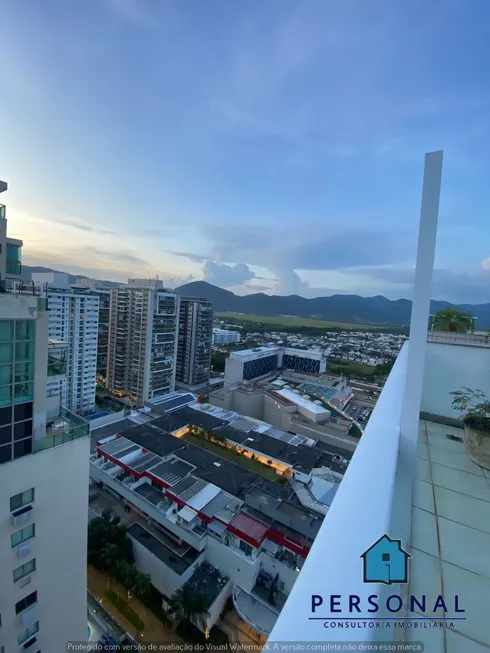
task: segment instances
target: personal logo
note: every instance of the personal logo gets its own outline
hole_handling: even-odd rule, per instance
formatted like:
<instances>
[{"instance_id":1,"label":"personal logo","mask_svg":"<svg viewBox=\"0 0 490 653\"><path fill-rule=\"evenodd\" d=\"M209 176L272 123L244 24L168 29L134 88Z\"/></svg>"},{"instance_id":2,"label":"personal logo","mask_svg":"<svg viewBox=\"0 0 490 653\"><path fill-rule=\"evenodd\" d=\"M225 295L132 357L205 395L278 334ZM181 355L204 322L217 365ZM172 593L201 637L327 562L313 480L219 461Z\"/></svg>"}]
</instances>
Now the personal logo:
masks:
<instances>
[{"instance_id":1,"label":"personal logo","mask_svg":"<svg viewBox=\"0 0 490 653\"><path fill-rule=\"evenodd\" d=\"M363 581L366 583L403 584L408 583L408 574L409 560L412 556L403 549L401 540L397 539L391 539L388 535L384 534L360 556L363 561Z\"/></svg>"},{"instance_id":2,"label":"personal logo","mask_svg":"<svg viewBox=\"0 0 490 653\"><path fill-rule=\"evenodd\" d=\"M311 594L311 615L308 620L323 622L324 628L423 628L454 628L454 622L466 620L464 608L461 604L459 595L435 594L432 587L427 587L427 593L418 594L394 589L371 594L361 591L356 594L331 593L327 595ZM364 584L401 585L407 585L409 581L409 571L411 556L402 546L402 540L392 538L384 534L359 556L362 561L362 579Z\"/></svg>"}]
</instances>

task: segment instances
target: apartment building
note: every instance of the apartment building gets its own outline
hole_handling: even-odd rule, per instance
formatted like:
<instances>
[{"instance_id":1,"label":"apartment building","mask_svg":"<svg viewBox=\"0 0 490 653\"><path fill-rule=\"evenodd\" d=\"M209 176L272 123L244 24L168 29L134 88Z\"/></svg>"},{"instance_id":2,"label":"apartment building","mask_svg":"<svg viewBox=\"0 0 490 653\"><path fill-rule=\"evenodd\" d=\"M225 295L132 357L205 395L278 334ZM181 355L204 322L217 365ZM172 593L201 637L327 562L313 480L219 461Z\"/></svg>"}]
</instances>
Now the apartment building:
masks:
<instances>
[{"instance_id":1,"label":"apartment building","mask_svg":"<svg viewBox=\"0 0 490 653\"><path fill-rule=\"evenodd\" d=\"M231 384L246 381L252 381L263 378L281 369L312 374L320 374L326 371L326 357L322 351L306 350L284 347L273 346L269 347L260 347L232 352L226 361L224 382L225 386Z\"/></svg>"},{"instance_id":2,"label":"apartment building","mask_svg":"<svg viewBox=\"0 0 490 653\"><path fill-rule=\"evenodd\" d=\"M240 333L237 331L230 330L217 328L213 328L212 340L212 344L215 345L232 344L239 343L241 338Z\"/></svg>"},{"instance_id":3,"label":"apartment building","mask_svg":"<svg viewBox=\"0 0 490 653\"><path fill-rule=\"evenodd\" d=\"M7 653L14 651L64 651L68 641L84 641L87 637L86 550L89 440L87 422L60 407L48 417L46 390L48 363L48 315L41 289L30 284L17 283L6 292L0 292L0 603L0 651ZM1 249L5 249L5 227L3 223Z\"/></svg>"},{"instance_id":4,"label":"apartment building","mask_svg":"<svg viewBox=\"0 0 490 653\"><path fill-rule=\"evenodd\" d=\"M23 243L22 240L12 238L7 236L7 206L0 202L0 242L2 246L0 250L0 283L6 280L11 280L20 279L21 271L21 252ZM8 190L8 183L0 180L0 194Z\"/></svg>"},{"instance_id":5,"label":"apartment building","mask_svg":"<svg viewBox=\"0 0 490 653\"><path fill-rule=\"evenodd\" d=\"M107 374L108 343L109 339L109 328L110 308L111 288L103 286L95 280L91 279L78 279L76 284L77 288L83 288L85 292L89 292L92 295L96 295L99 299L99 312L98 329L97 352L97 363L96 367L97 375L106 378Z\"/></svg>"},{"instance_id":6,"label":"apartment building","mask_svg":"<svg viewBox=\"0 0 490 653\"><path fill-rule=\"evenodd\" d=\"M32 278L34 283L47 287L50 338L66 343L66 407L77 414L87 415L95 410L96 373L98 345L99 297L81 288L69 285L68 275L61 273L33 273Z\"/></svg>"},{"instance_id":7,"label":"apartment building","mask_svg":"<svg viewBox=\"0 0 490 653\"><path fill-rule=\"evenodd\" d=\"M227 599L231 598L240 618L262 638L269 634L294 583L333 500L347 465L345 458L316 446L314 441L257 423L230 412L195 402L183 407L170 397L166 408L164 399L160 407L166 414L148 423L133 426L127 423L114 435L97 440L97 451L91 456L90 475L96 483L91 491L90 505L93 517L109 506L127 524L137 564L141 570L151 575L152 582L162 595L163 605L167 605L173 594L185 585L190 585L198 593L205 591L208 614L204 626L209 630L219 618ZM191 427L211 434L220 445L206 450L186 439ZM237 452L234 463L220 456L224 447ZM253 470L245 461L254 459Z\"/></svg>"},{"instance_id":8,"label":"apartment building","mask_svg":"<svg viewBox=\"0 0 490 653\"><path fill-rule=\"evenodd\" d=\"M180 297L180 304L176 375L176 382L187 385L194 386L207 382L210 375L213 325L213 305L204 298Z\"/></svg>"},{"instance_id":9,"label":"apartment building","mask_svg":"<svg viewBox=\"0 0 490 653\"><path fill-rule=\"evenodd\" d=\"M107 382L108 389L130 395L141 406L146 400L174 391L175 385L180 297L177 293L162 288L157 283L153 285L128 285L112 289L111 296Z\"/></svg>"}]
</instances>

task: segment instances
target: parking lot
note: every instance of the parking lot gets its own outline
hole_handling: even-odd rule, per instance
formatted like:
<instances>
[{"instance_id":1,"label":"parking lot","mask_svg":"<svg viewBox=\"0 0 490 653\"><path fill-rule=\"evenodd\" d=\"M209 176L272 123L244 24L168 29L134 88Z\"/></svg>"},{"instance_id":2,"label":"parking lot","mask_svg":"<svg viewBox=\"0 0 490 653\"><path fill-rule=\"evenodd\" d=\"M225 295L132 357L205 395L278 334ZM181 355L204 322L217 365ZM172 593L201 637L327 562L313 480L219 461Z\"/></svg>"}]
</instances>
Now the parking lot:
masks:
<instances>
[{"instance_id":1,"label":"parking lot","mask_svg":"<svg viewBox=\"0 0 490 653\"><path fill-rule=\"evenodd\" d=\"M346 411L350 416L361 424L361 425L366 424L372 411L372 406L368 406L360 402L355 399L353 399L349 404Z\"/></svg>"}]
</instances>

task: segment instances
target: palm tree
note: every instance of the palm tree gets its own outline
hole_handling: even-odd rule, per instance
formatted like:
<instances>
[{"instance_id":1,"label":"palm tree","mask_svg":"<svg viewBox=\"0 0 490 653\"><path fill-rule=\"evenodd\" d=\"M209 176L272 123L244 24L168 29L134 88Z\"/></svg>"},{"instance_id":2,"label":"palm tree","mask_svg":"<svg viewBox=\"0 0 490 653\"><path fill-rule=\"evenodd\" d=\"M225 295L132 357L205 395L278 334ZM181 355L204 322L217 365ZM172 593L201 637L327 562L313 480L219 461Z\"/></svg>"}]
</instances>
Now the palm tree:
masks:
<instances>
[{"instance_id":1,"label":"palm tree","mask_svg":"<svg viewBox=\"0 0 490 653\"><path fill-rule=\"evenodd\" d=\"M185 620L195 624L203 633L206 629L206 619L209 615L204 594L197 592L187 584L181 589L177 590L171 598L172 607L170 611L172 614L177 612Z\"/></svg>"},{"instance_id":2,"label":"palm tree","mask_svg":"<svg viewBox=\"0 0 490 653\"><path fill-rule=\"evenodd\" d=\"M439 311L433 316L432 325L433 330L465 333L473 329L473 317L469 314L453 308L447 308Z\"/></svg>"}]
</instances>

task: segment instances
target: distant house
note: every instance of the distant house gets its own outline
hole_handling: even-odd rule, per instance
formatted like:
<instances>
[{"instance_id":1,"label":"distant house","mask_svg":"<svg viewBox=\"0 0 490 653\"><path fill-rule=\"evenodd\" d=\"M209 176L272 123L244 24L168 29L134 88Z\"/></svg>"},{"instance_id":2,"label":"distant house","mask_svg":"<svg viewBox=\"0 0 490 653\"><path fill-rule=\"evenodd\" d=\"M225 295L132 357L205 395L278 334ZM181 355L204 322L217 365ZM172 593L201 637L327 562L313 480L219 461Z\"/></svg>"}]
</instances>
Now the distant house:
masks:
<instances>
[{"instance_id":1,"label":"distant house","mask_svg":"<svg viewBox=\"0 0 490 653\"><path fill-rule=\"evenodd\" d=\"M401 541L392 539L386 534L380 538L368 549L361 556L363 563L363 581L369 583L383 583L387 584L402 583L408 583L408 560L411 556L401 546Z\"/></svg>"}]
</instances>

